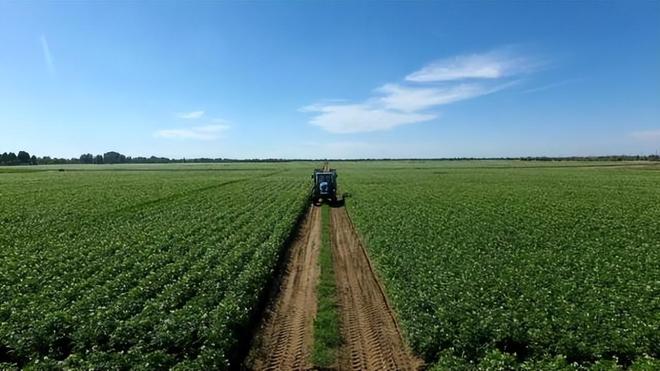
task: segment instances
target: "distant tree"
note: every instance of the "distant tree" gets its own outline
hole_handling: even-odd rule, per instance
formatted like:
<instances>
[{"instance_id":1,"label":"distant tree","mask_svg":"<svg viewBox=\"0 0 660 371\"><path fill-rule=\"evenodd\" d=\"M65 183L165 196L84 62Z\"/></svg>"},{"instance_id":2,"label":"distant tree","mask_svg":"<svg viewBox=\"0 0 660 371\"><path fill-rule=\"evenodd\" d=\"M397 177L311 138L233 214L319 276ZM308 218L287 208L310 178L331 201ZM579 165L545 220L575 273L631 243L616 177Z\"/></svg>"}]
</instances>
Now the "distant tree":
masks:
<instances>
[{"instance_id":1,"label":"distant tree","mask_svg":"<svg viewBox=\"0 0 660 371\"><path fill-rule=\"evenodd\" d=\"M80 163L85 164L93 164L94 162L94 157L92 154L88 153L86 154L82 154L79 159Z\"/></svg>"},{"instance_id":2,"label":"distant tree","mask_svg":"<svg viewBox=\"0 0 660 371\"><path fill-rule=\"evenodd\" d=\"M37 165L38 163L37 157L34 155L32 155L30 159L30 164L33 165Z\"/></svg>"},{"instance_id":3,"label":"distant tree","mask_svg":"<svg viewBox=\"0 0 660 371\"><path fill-rule=\"evenodd\" d=\"M18 163L21 164L29 164L30 160L30 156L31 157L29 153L25 151L19 151L17 157Z\"/></svg>"},{"instance_id":4,"label":"distant tree","mask_svg":"<svg viewBox=\"0 0 660 371\"><path fill-rule=\"evenodd\" d=\"M9 165L15 165L17 162L17 157L15 153L11 152L9 152L7 156L6 164Z\"/></svg>"},{"instance_id":5,"label":"distant tree","mask_svg":"<svg viewBox=\"0 0 660 371\"><path fill-rule=\"evenodd\" d=\"M104 159L102 155L96 155L94 159L94 163L97 164L102 164L104 163Z\"/></svg>"},{"instance_id":6,"label":"distant tree","mask_svg":"<svg viewBox=\"0 0 660 371\"><path fill-rule=\"evenodd\" d=\"M104 153L103 157L104 163L109 164L121 163L125 163L127 158L123 155L119 153L114 151L111 151L109 152Z\"/></svg>"}]
</instances>

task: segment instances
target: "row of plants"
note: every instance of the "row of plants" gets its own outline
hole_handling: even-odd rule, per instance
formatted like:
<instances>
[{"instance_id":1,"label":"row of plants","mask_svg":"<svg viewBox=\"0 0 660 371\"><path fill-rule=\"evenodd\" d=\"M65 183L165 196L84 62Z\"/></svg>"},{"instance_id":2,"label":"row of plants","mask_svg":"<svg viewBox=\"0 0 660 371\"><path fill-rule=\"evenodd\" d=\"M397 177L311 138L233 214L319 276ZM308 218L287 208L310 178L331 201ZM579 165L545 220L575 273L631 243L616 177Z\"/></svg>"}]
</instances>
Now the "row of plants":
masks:
<instances>
[{"instance_id":1,"label":"row of plants","mask_svg":"<svg viewBox=\"0 0 660 371\"><path fill-rule=\"evenodd\" d=\"M266 169L237 169L233 171L201 171L194 168L168 171L90 171L11 173L2 175L0 237L0 368L151 369L223 369L238 361L240 336L252 325L251 320L274 270L280 251L308 200L309 180L299 170L272 165Z\"/></svg>"},{"instance_id":2,"label":"row of plants","mask_svg":"<svg viewBox=\"0 0 660 371\"><path fill-rule=\"evenodd\" d=\"M439 162L419 166L397 163L359 166L348 163L342 170L343 188L351 194L347 207L385 284L411 347L430 364L440 369L464 370L481 369L658 369L660 348L660 175L659 169L609 168L519 168L512 164L510 168L494 169L479 167L450 168Z\"/></svg>"}]
</instances>

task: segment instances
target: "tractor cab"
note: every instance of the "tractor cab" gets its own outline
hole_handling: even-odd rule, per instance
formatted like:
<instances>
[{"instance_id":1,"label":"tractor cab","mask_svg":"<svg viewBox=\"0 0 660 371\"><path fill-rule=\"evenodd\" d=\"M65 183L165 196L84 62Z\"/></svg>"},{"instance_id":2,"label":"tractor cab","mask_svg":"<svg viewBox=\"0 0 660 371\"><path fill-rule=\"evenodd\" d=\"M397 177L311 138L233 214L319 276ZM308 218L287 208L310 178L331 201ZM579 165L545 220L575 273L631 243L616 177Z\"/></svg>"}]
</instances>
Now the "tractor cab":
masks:
<instances>
[{"instance_id":1,"label":"tractor cab","mask_svg":"<svg viewBox=\"0 0 660 371\"><path fill-rule=\"evenodd\" d=\"M314 182L314 188L312 194L313 202L320 202L325 201L334 203L337 198L336 194L337 188L337 184L336 180L337 176L335 169L323 168L325 169L315 169L313 176Z\"/></svg>"}]
</instances>

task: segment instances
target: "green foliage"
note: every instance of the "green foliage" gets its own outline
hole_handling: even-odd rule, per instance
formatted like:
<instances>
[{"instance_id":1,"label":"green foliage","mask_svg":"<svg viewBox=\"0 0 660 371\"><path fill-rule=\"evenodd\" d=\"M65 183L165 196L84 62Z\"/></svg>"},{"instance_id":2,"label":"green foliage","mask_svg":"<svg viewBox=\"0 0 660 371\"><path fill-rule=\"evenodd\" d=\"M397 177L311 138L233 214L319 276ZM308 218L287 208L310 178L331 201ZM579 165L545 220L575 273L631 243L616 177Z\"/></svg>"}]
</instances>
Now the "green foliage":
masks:
<instances>
[{"instance_id":1,"label":"green foliage","mask_svg":"<svg viewBox=\"0 0 660 371\"><path fill-rule=\"evenodd\" d=\"M341 163L341 187L353 195L346 204L367 245L412 347L437 369L465 370L496 369L539 370L658 370L660 335L660 170L649 164L552 163L492 161L400 162ZM246 329L283 245L306 202L310 186L308 164L268 164L162 165L67 166L62 173L42 165L19 171L0 171L0 369L227 369L240 334Z\"/></svg>"},{"instance_id":2,"label":"green foliage","mask_svg":"<svg viewBox=\"0 0 660 371\"><path fill-rule=\"evenodd\" d=\"M628 164L600 166L596 163L479 162L410 162L346 164L340 168L343 189L351 193L347 206L356 225L366 242L412 347L430 363L438 362L444 369L511 367L513 362L526 369L562 369L573 366L600 369L644 364L644 357L658 358L660 327L660 185L660 167L650 165Z\"/></svg>"},{"instance_id":3,"label":"green foliage","mask_svg":"<svg viewBox=\"0 0 660 371\"><path fill-rule=\"evenodd\" d=\"M515 370L517 365L516 358L512 355L495 349L486 353L486 354L481 360L477 367L479 370L490 371L502 371Z\"/></svg>"},{"instance_id":4,"label":"green foliage","mask_svg":"<svg viewBox=\"0 0 660 371\"><path fill-rule=\"evenodd\" d=\"M162 166L142 169L131 167L110 171L48 171L0 174L2 186L0 204L0 368L55 369L221 369L228 368L240 334L250 326L250 319L273 272L281 249L306 205L309 189L308 170L287 165Z\"/></svg>"},{"instance_id":5,"label":"green foliage","mask_svg":"<svg viewBox=\"0 0 660 371\"><path fill-rule=\"evenodd\" d=\"M635 361L630 368L631 371L651 371L660 370L660 360L648 357L644 357Z\"/></svg>"},{"instance_id":6,"label":"green foliage","mask_svg":"<svg viewBox=\"0 0 660 371\"><path fill-rule=\"evenodd\" d=\"M340 346L342 341L339 329L338 300L337 298L335 277L333 267L332 248L330 238L330 209L328 205L323 205L322 210L322 242L319 259L320 270L321 270L319 282L317 288L317 299L318 303L317 312L314 324L314 347L312 356L314 365L320 368L328 368L336 363L337 351Z\"/></svg>"}]
</instances>

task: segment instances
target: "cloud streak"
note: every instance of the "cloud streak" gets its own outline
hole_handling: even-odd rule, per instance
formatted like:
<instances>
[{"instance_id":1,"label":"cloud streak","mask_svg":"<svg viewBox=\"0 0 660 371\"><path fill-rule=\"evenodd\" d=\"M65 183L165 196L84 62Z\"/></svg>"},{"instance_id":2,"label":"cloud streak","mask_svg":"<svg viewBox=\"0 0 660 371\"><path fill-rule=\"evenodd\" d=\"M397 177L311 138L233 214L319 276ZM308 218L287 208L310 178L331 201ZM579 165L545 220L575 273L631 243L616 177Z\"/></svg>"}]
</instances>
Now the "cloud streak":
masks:
<instances>
[{"instance_id":1,"label":"cloud streak","mask_svg":"<svg viewBox=\"0 0 660 371\"><path fill-rule=\"evenodd\" d=\"M487 86L482 84L468 83L457 84L457 85L429 88L407 87L394 84L388 84L376 90L384 95L378 99L386 109L408 112L413 112L427 109L438 106L445 105L488 94L495 92L504 88L504 85L492 86Z\"/></svg>"},{"instance_id":2,"label":"cloud streak","mask_svg":"<svg viewBox=\"0 0 660 371\"><path fill-rule=\"evenodd\" d=\"M182 129L163 129L155 132L155 137L174 139L188 139L208 141L217 139L221 137L222 133L229 129L229 125L221 124L211 124L213 125L208 125Z\"/></svg>"},{"instance_id":3,"label":"cloud streak","mask_svg":"<svg viewBox=\"0 0 660 371\"><path fill-rule=\"evenodd\" d=\"M540 67L540 62L536 60L520 55L513 47L507 47L480 54L461 55L436 61L408 75L405 79L412 82L435 82L452 81L468 79L496 79L518 75L531 72Z\"/></svg>"},{"instance_id":4,"label":"cloud streak","mask_svg":"<svg viewBox=\"0 0 660 371\"><path fill-rule=\"evenodd\" d=\"M54 60L50 51L49 45L45 35L41 35L40 38L40 42L45 63L48 70L52 77L53 76L54 76L56 72L54 62Z\"/></svg>"},{"instance_id":5,"label":"cloud streak","mask_svg":"<svg viewBox=\"0 0 660 371\"><path fill-rule=\"evenodd\" d=\"M327 131L333 133L347 133L370 132L390 129L397 126L427 121L434 119L438 115L430 114L423 114L411 112L399 112L386 109L376 105L366 104L346 104L342 105L314 105L303 108L302 111L318 113L310 120L311 124L318 126Z\"/></svg>"},{"instance_id":6,"label":"cloud streak","mask_svg":"<svg viewBox=\"0 0 660 371\"><path fill-rule=\"evenodd\" d=\"M301 112L312 113L309 123L332 133L353 133L389 130L398 126L430 121L439 117L438 113L432 110L442 106L498 92L519 83L514 77L532 71L539 63L515 53L511 47L486 53L455 57L434 62L408 75L403 83L388 83L374 90L372 96L361 102L356 103L341 101L324 101L301 108Z\"/></svg>"},{"instance_id":7,"label":"cloud streak","mask_svg":"<svg viewBox=\"0 0 660 371\"><path fill-rule=\"evenodd\" d=\"M204 116L205 112L206 111L201 110L197 110L197 111L186 112L182 113L178 113L177 116L178 118L183 119L189 120L198 119Z\"/></svg>"}]
</instances>

